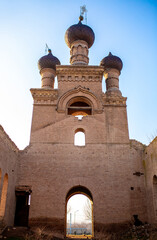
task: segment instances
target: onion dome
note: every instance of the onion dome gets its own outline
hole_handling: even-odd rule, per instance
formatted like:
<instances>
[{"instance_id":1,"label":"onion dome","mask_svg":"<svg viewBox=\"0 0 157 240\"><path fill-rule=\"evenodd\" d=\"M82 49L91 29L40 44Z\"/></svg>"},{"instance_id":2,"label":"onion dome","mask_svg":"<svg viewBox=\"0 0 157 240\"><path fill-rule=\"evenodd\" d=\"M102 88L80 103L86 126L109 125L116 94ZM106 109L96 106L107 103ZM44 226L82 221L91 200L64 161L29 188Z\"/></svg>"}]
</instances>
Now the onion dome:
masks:
<instances>
[{"instance_id":1,"label":"onion dome","mask_svg":"<svg viewBox=\"0 0 157 240\"><path fill-rule=\"evenodd\" d=\"M45 68L50 68L56 70L56 65L60 65L60 62L58 58L54 56L53 55L50 49L48 49L48 53L47 55L40 58L38 62L38 67L40 71Z\"/></svg>"},{"instance_id":2,"label":"onion dome","mask_svg":"<svg viewBox=\"0 0 157 240\"><path fill-rule=\"evenodd\" d=\"M89 26L82 24L83 17L81 15L79 18L79 23L71 26L68 28L65 34L65 41L68 47L70 48L72 43L77 40L82 40L87 42L88 44L89 49L93 44L94 43L95 35L93 31Z\"/></svg>"},{"instance_id":3,"label":"onion dome","mask_svg":"<svg viewBox=\"0 0 157 240\"><path fill-rule=\"evenodd\" d=\"M111 54L111 52L109 52L109 55L107 57L103 58L101 62L100 63L101 66L104 66L104 68L114 68L120 71L121 71L121 70L123 66L122 60L118 57Z\"/></svg>"}]
</instances>

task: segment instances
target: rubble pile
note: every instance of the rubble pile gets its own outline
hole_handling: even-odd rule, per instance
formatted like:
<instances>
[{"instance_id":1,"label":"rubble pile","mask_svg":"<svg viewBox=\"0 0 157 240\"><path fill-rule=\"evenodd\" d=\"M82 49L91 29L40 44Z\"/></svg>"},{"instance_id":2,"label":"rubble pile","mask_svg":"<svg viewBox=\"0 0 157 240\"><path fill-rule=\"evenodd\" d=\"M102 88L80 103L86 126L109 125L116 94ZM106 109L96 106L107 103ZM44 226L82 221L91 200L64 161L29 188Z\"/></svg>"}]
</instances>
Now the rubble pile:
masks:
<instances>
[{"instance_id":1,"label":"rubble pile","mask_svg":"<svg viewBox=\"0 0 157 240\"><path fill-rule=\"evenodd\" d=\"M115 234L115 236L111 236L110 240L128 240L126 239L135 240L157 240L157 228L152 228L151 225L147 224L142 224L144 225L136 226L134 225L127 230L126 232L120 233Z\"/></svg>"}]
</instances>

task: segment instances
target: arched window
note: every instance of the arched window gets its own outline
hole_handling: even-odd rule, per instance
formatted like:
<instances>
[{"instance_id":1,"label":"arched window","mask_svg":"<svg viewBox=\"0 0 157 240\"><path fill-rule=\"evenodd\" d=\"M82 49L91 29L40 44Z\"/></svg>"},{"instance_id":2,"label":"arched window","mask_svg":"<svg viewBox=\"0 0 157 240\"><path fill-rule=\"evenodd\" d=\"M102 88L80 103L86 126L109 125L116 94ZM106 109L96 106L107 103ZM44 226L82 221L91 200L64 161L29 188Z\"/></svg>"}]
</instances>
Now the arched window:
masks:
<instances>
[{"instance_id":1,"label":"arched window","mask_svg":"<svg viewBox=\"0 0 157 240\"><path fill-rule=\"evenodd\" d=\"M2 192L1 196L0 207L0 219L4 217L5 212L6 200L7 196L8 182L8 174L5 174L3 182Z\"/></svg>"},{"instance_id":2,"label":"arched window","mask_svg":"<svg viewBox=\"0 0 157 240\"><path fill-rule=\"evenodd\" d=\"M154 174L153 181L153 189L154 203L155 216L157 217L157 176L155 175Z\"/></svg>"},{"instance_id":3,"label":"arched window","mask_svg":"<svg viewBox=\"0 0 157 240\"><path fill-rule=\"evenodd\" d=\"M93 199L91 194L89 190L86 188L82 186L76 186L76 187L71 188L66 197L66 236L69 237L74 237L76 236L82 238L80 237L90 238L94 236L93 229Z\"/></svg>"},{"instance_id":4,"label":"arched window","mask_svg":"<svg viewBox=\"0 0 157 240\"><path fill-rule=\"evenodd\" d=\"M80 129L75 130L74 141L74 145L77 146L85 146L85 132L82 128L78 128Z\"/></svg>"},{"instance_id":5,"label":"arched window","mask_svg":"<svg viewBox=\"0 0 157 240\"><path fill-rule=\"evenodd\" d=\"M1 167L0 169L0 187L1 185L1 178L2 174Z\"/></svg>"},{"instance_id":6,"label":"arched window","mask_svg":"<svg viewBox=\"0 0 157 240\"><path fill-rule=\"evenodd\" d=\"M70 100L68 104L67 111L68 111L68 115L78 116L79 115L85 116L93 114L92 113L92 109L91 104L87 98L81 97L77 97L75 98Z\"/></svg>"}]
</instances>

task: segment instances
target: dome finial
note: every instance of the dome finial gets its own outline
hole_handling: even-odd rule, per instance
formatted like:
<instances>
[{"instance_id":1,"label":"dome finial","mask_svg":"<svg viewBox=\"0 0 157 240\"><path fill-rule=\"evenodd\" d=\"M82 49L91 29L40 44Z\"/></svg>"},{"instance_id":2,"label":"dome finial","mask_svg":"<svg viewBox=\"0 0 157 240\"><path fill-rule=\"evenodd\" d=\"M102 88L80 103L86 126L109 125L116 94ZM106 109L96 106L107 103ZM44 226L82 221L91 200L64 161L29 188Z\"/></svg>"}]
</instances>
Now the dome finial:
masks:
<instances>
[{"instance_id":1,"label":"dome finial","mask_svg":"<svg viewBox=\"0 0 157 240\"><path fill-rule=\"evenodd\" d=\"M66 32L65 35L65 41L69 48L70 46L70 49L73 42L78 40L82 40L88 43L88 48L89 48L93 45L95 37L93 30L88 26L86 25L81 23L81 22L83 19L82 15L80 15L80 20L78 24L75 24L69 27Z\"/></svg>"},{"instance_id":2,"label":"dome finial","mask_svg":"<svg viewBox=\"0 0 157 240\"><path fill-rule=\"evenodd\" d=\"M105 69L108 68L114 68L120 71L122 70L123 65L122 60L118 57L114 55L113 56L111 52L109 52L109 55L107 57L103 58L100 64L102 67L103 65Z\"/></svg>"},{"instance_id":3,"label":"dome finial","mask_svg":"<svg viewBox=\"0 0 157 240\"><path fill-rule=\"evenodd\" d=\"M48 53L52 53L51 49L48 49Z\"/></svg>"},{"instance_id":4,"label":"dome finial","mask_svg":"<svg viewBox=\"0 0 157 240\"><path fill-rule=\"evenodd\" d=\"M79 22L83 21L83 19L84 19L82 15L80 15L79 18Z\"/></svg>"},{"instance_id":5,"label":"dome finial","mask_svg":"<svg viewBox=\"0 0 157 240\"><path fill-rule=\"evenodd\" d=\"M38 62L38 67L40 71L45 68L48 68L56 70L56 65L60 65L60 63L59 59L52 54L51 49L48 48L48 54L40 58Z\"/></svg>"}]
</instances>

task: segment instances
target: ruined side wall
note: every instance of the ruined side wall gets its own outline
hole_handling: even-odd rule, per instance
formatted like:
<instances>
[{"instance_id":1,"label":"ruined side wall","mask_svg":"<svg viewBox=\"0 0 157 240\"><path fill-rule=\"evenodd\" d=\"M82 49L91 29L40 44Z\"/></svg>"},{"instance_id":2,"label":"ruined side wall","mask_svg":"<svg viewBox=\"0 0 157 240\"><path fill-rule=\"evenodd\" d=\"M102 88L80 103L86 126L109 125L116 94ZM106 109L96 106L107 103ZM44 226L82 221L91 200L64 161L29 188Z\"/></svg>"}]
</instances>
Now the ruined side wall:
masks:
<instances>
[{"instance_id":1,"label":"ruined side wall","mask_svg":"<svg viewBox=\"0 0 157 240\"><path fill-rule=\"evenodd\" d=\"M131 211L134 212L134 215L138 215L139 219L143 221L143 223L148 220L147 202L146 199L146 191L145 186L146 188L145 177L145 171L144 167L143 156L145 148L145 145L135 140L130 140L130 157L132 164L131 169L132 167L132 173L134 181L132 183L133 190L130 192L130 201ZM145 219L141 218L142 214L145 216L147 216Z\"/></svg>"},{"instance_id":2,"label":"ruined side wall","mask_svg":"<svg viewBox=\"0 0 157 240\"><path fill-rule=\"evenodd\" d=\"M146 180L146 188L147 198L148 212L149 222L154 223L156 223L157 219L157 217L155 209L157 209L156 203L154 199L153 181L153 177L156 176L157 176L157 136L146 148L144 153L143 158L145 168Z\"/></svg>"},{"instance_id":3,"label":"ruined side wall","mask_svg":"<svg viewBox=\"0 0 157 240\"><path fill-rule=\"evenodd\" d=\"M15 195L15 186L17 182L17 161L18 149L5 132L1 125L0 128L0 167L2 175L1 177L0 188L0 194L2 197L2 192L3 182L5 174L8 174L8 186L6 202L5 214L3 219L1 219L2 222L7 225L13 225L14 221L15 207L16 202Z\"/></svg>"}]
</instances>

